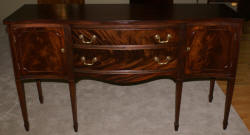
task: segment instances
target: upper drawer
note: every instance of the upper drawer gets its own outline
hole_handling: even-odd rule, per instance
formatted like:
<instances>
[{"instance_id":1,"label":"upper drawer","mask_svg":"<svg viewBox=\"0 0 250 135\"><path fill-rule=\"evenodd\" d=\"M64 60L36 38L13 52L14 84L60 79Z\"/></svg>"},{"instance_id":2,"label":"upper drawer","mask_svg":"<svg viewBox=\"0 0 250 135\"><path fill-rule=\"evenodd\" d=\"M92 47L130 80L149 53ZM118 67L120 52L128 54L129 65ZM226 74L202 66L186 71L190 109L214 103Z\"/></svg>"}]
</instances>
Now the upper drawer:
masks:
<instances>
[{"instance_id":1,"label":"upper drawer","mask_svg":"<svg viewBox=\"0 0 250 135\"><path fill-rule=\"evenodd\" d=\"M177 43L180 37L179 36L179 27L166 27L168 28L148 29L91 29L73 28L72 30L73 42L74 44L91 45L139 45L166 44L170 44Z\"/></svg>"}]
</instances>

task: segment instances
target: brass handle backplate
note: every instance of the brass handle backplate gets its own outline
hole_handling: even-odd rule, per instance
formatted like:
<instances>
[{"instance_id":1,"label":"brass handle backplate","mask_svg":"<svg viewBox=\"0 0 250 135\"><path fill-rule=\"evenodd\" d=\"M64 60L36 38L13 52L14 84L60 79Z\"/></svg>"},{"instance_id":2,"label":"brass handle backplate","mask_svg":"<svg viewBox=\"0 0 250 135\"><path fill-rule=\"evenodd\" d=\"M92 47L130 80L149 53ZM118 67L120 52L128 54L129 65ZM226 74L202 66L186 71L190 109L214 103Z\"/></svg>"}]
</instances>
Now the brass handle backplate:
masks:
<instances>
[{"instance_id":1,"label":"brass handle backplate","mask_svg":"<svg viewBox=\"0 0 250 135\"><path fill-rule=\"evenodd\" d=\"M96 40L96 35L92 35L91 39L89 40L91 41L85 41L84 37L81 33L81 35L79 35L79 39L81 40L83 44L91 44L95 42Z\"/></svg>"},{"instance_id":2,"label":"brass handle backplate","mask_svg":"<svg viewBox=\"0 0 250 135\"><path fill-rule=\"evenodd\" d=\"M81 62L82 61L84 65L88 66L92 66L93 65L98 61L97 57L94 57L91 62L92 63L88 63L87 64L86 59L83 55L81 58Z\"/></svg>"},{"instance_id":3,"label":"brass handle backplate","mask_svg":"<svg viewBox=\"0 0 250 135\"><path fill-rule=\"evenodd\" d=\"M172 60L173 59L169 56L167 56L165 60L165 62L160 62L159 58L158 57L154 57L154 61L158 63L160 65L165 65L169 63L171 59Z\"/></svg>"},{"instance_id":4,"label":"brass handle backplate","mask_svg":"<svg viewBox=\"0 0 250 135\"><path fill-rule=\"evenodd\" d=\"M62 54L63 53L65 52L65 49L63 48L60 49Z\"/></svg>"},{"instance_id":5,"label":"brass handle backplate","mask_svg":"<svg viewBox=\"0 0 250 135\"><path fill-rule=\"evenodd\" d=\"M157 42L157 43L164 44L169 42L172 37L172 35L171 34L167 34L167 39L163 41L161 39L160 35L156 34L154 37Z\"/></svg>"}]
</instances>

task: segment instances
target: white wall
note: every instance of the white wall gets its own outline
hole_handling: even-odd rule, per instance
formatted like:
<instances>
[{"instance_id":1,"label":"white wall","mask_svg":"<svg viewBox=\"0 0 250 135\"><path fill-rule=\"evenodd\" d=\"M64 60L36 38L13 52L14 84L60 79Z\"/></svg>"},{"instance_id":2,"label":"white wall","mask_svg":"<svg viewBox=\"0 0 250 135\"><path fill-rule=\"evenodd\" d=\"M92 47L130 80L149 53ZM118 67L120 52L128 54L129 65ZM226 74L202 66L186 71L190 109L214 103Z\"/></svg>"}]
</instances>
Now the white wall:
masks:
<instances>
[{"instance_id":1,"label":"white wall","mask_svg":"<svg viewBox=\"0 0 250 135\"><path fill-rule=\"evenodd\" d=\"M0 24L1 24L3 19L7 16L14 12L15 10L21 6L26 3L35 3L38 1L36 0L0 0L0 19L1 23Z\"/></svg>"},{"instance_id":2,"label":"white wall","mask_svg":"<svg viewBox=\"0 0 250 135\"><path fill-rule=\"evenodd\" d=\"M16 9L20 7L24 4L36 4L37 2L37 0L0 0L0 18L1 24L3 19L7 16L14 12ZM129 2L129 0L86 0L86 3L89 4L128 4ZM175 3L196 3L196 0L174 0ZM207 0L199 0L201 4L202 3L206 3Z\"/></svg>"}]
</instances>

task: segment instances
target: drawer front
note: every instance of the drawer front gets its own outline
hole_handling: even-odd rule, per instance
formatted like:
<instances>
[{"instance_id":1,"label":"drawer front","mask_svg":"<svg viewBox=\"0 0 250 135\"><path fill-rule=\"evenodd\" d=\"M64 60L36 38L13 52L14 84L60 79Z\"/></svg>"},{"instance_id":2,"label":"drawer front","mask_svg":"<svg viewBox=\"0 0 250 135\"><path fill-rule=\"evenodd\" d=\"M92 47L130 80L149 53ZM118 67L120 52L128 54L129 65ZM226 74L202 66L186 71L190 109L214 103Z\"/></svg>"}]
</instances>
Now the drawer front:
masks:
<instances>
[{"instance_id":1,"label":"drawer front","mask_svg":"<svg viewBox=\"0 0 250 135\"><path fill-rule=\"evenodd\" d=\"M73 44L92 45L135 45L162 44L166 44L177 43L179 39L179 28L177 27L169 27L171 28L151 29L87 29L73 28L72 31Z\"/></svg>"},{"instance_id":2,"label":"drawer front","mask_svg":"<svg viewBox=\"0 0 250 135\"><path fill-rule=\"evenodd\" d=\"M75 69L82 70L99 70L103 71L122 70L160 70L165 70L165 71L169 70L173 71L176 69L177 61L176 48L172 47L172 48L163 49L145 50L97 50L79 49L75 49L74 52L74 63Z\"/></svg>"}]
</instances>

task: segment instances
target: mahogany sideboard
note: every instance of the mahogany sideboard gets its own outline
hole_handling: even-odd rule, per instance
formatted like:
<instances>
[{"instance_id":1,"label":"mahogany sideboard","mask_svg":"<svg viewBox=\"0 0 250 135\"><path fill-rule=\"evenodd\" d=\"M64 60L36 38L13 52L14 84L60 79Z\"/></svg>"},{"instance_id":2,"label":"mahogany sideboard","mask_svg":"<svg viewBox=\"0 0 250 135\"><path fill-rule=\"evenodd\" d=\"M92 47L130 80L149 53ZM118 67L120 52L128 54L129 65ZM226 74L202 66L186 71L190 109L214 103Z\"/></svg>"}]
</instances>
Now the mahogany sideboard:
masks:
<instances>
[{"instance_id":1,"label":"mahogany sideboard","mask_svg":"<svg viewBox=\"0 0 250 135\"><path fill-rule=\"evenodd\" d=\"M76 93L76 82L82 78L93 79L120 85L129 85L162 78L169 78L176 82L175 120L174 124L176 132L178 130L181 99L182 93L182 85L184 81L204 79L210 80L210 84L209 101L212 102L215 79L226 80L228 84L226 96L223 129L227 128L230 109L234 87L242 23L242 19L231 9L224 5L198 5L194 4L184 5L62 5L25 5L4 20L4 24L7 25L13 61L16 85L23 117L25 129L29 131L29 124L23 83L26 79L36 81L41 104L43 100L41 85L41 80L46 79L60 79L69 83L69 88L71 100L74 127L74 131L78 131Z\"/></svg>"}]
</instances>

